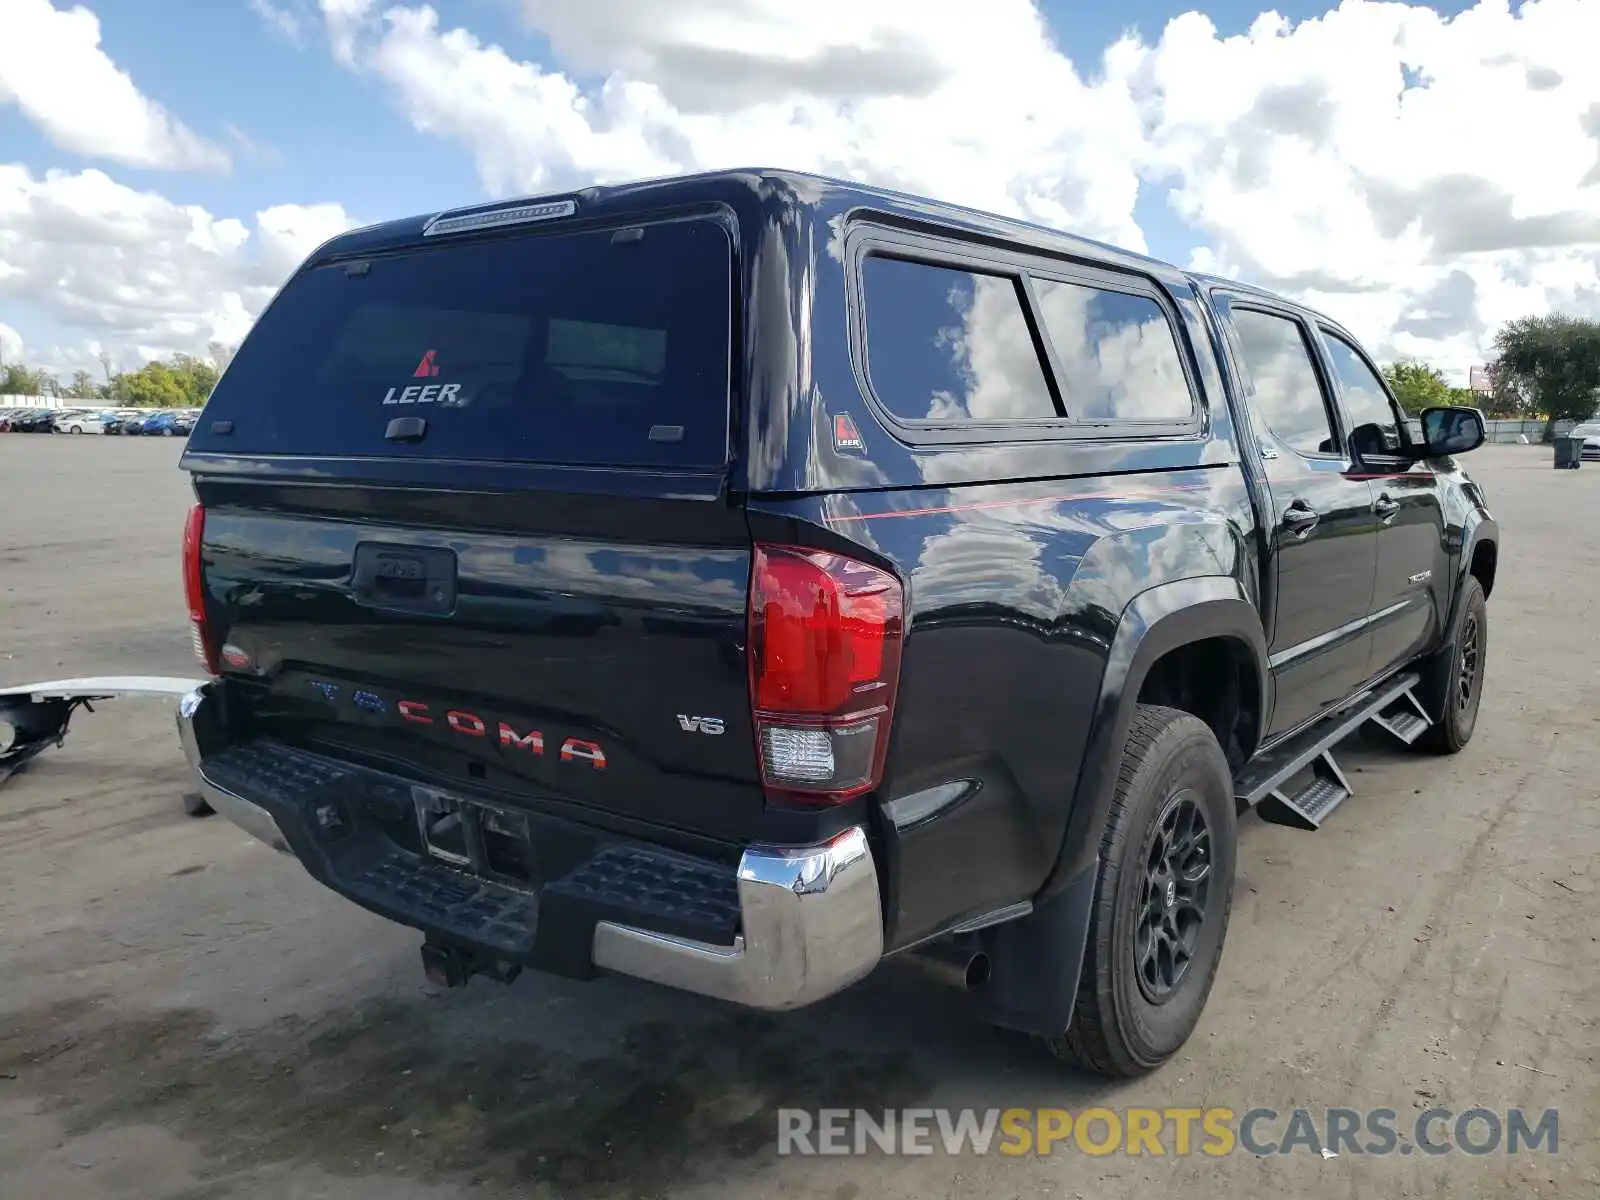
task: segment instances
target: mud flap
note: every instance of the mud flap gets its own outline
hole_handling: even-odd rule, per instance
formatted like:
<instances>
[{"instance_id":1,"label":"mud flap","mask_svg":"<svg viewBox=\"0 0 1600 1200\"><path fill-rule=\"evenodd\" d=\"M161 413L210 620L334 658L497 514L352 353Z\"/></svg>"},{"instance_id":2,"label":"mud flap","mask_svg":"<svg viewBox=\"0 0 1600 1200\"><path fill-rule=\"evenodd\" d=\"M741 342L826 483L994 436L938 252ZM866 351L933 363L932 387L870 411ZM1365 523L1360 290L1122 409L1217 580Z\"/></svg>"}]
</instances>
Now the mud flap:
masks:
<instances>
[{"instance_id":1,"label":"mud flap","mask_svg":"<svg viewBox=\"0 0 1600 1200\"><path fill-rule=\"evenodd\" d=\"M94 702L133 696L182 697L204 681L186 678L145 676L118 676L75 678L0 688L0 784L48 747L62 745L74 713L80 708L92 712Z\"/></svg>"},{"instance_id":2,"label":"mud flap","mask_svg":"<svg viewBox=\"0 0 1600 1200\"><path fill-rule=\"evenodd\" d=\"M1076 1001L1098 873L1098 861L1087 868L1025 918L994 927L986 947L993 966L988 985L978 993L981 1018L990 1024L1047 1039L1061 1036L1070 1024Z\"/></svg>"}]
</instances>

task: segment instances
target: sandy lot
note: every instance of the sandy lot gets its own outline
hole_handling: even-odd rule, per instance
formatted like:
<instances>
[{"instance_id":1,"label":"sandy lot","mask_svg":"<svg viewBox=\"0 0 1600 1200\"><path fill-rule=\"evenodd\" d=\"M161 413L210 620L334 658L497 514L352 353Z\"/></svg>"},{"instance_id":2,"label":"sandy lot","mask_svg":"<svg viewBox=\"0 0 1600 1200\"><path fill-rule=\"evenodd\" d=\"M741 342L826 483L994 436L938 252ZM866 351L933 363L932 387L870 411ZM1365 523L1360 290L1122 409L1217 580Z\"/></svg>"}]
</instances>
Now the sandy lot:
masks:
<instances>
[{"instance_id":1,"label":"sandy lot","mask_svg":"<svg viewBox=\"0 0 1600 1200\"><path fill-rule=\"evenodd\" d=\"M1358 793L1317 835L1242 821L1238 901L1217 988L1191 1047L1156 1077L1114 1088L1055 1064L1024 1041L977 1025L960 995L929 988L911 968L885 969L843 996L787 1019L756 1016L620 979L585 985L535 977L441 993L421 978L416 935L363 913L224 822L182 816L185 769L165 702L122 701L80 718L68 741L0 789L0 1197L364 1197L557 1196L1055 1197L1204 1196L1593 1196L1600 1192L1600 923L1594 632L1600 625L1600 469L1555 473L1541 448L1487 447L1470 458L1504 528L1486 696L1475 742L1454 760L1429 760L1359 741L1343 757ZM0 683L126 669L191 675L177 565L187 486L166 441L0 436ZM1560 1109L1559 1153L1494 1155L1091 1157L1069 1147L1049 1157L778 1158L777 1107L1094 1105L1395 1108L1402 1132L1428 1106Z\"/></svg>"}]
</instances>

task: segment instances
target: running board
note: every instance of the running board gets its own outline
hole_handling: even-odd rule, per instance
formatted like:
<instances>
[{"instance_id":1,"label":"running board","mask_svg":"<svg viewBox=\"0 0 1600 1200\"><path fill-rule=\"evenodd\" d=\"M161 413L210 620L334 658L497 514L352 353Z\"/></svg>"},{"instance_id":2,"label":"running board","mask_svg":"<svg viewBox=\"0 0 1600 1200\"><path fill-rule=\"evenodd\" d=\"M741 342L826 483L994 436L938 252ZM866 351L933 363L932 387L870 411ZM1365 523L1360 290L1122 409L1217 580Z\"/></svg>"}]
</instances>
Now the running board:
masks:
<instances>
[{"instance_id":1,"label":"running board","mask_svg":"<svg viewBox=\"0 0 1600 1200\"><path fill-rule=\"evenodd\" d=\"M1413 742L1431 722L1413 692L1420 682L1420 675L1410 671L1381 685L1334 717L1325 720L1261 754L1235 782L1236 800L1241 807L1254 807L1262 820L1307 830L1316 830L1353 791L1330 751L1369 719L1405 743ZM1290 791L1289 783L1309 770L1311 776Z\"/></svg>"}]
</instances>

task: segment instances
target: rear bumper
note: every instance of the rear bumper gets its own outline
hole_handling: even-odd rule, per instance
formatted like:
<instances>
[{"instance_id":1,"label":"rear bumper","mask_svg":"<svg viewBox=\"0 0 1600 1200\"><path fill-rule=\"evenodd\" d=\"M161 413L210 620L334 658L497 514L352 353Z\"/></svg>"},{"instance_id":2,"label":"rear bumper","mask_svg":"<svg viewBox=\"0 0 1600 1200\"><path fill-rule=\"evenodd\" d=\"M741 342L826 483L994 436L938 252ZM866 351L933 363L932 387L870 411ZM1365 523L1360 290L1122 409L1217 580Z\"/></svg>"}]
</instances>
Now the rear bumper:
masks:
<instances>
[{"instance_id":1,"label":"rear bumper","mask_svg":"<svg viewBox=\"0 0 1600 1200\"><path fill-rule=\"evenodd\" d=\"M517 883L481 876L418 852L407 822L408 784L391 777L285 749L286 769L269 772L256 753L241 769L230 749L210 683L184 696L176 713L180 738L201 790L213 808L250 834L297 858L316 879L360 905L446 941L519 965L580 977L601 969L762 1010L800 1008L841 990L869 973L883 954L883 920L877 871L865 832L857 825L821 844L802 847L747 847L735 867L678 855L561 822L522 814L541 881ZM381 794L396 810L390 823L368 818L367 810Z\"/></svg>"}]
</instances>

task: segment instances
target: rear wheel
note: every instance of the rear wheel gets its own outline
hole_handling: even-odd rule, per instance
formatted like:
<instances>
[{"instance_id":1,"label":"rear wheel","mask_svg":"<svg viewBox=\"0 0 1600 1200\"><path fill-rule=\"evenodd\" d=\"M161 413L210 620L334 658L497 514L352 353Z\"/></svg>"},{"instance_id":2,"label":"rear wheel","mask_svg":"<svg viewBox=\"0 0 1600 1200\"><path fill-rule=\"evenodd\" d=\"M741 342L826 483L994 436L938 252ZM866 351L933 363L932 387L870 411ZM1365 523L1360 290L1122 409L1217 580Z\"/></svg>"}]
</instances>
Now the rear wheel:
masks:
<instances>
[{"instance_id":1,"label":"rear wheel","mask_svg":"<svg viewBox=\"0 0 1600 1200\"><path fill-rule=\"evenodd\" d=\"M1434 723L1416 741L1418 747L1439 754L1455 754L1469 742L1474 732L1481 699L1488 635L1486 600L1481 581L1470 575L1465 582L1448 643L1424 667L1420 696Z\"/></svg>"},{"instance_id":2,"label":"rear wheel","mask_svg":"<svg viewBox=\"0 0 1600 1200\"><path fill-rule=\"evenodd\" d=\"M1071 1026L1063 1037L1047 1040L1052 1051L1107 1076L1132 1077L1159 1067L1185 1043L1199 1020L1218 967L1230 912L1235 863L1235 804L1230 770L1212 729L1194 716L1174 709L1141 704L1132 723L1105 832L1084 962Z\"/></svg>"}]
</instances>

